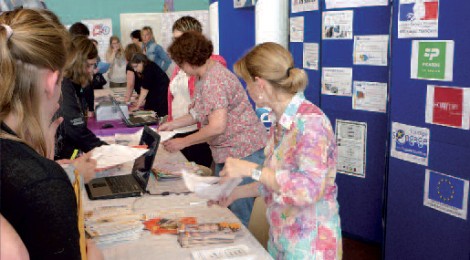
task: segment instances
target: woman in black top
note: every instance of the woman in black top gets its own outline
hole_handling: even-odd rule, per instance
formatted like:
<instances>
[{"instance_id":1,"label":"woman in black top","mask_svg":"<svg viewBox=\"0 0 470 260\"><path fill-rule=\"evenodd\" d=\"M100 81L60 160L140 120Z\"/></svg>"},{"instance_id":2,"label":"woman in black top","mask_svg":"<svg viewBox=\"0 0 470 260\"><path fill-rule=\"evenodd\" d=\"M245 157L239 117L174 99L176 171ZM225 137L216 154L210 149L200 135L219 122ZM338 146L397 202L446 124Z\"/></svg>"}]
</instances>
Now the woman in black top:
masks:
<instances>
[{"instance_id":1,"label":"woman in black top","mask_svg":"<svg viewBox=\"0 0 470 260\"><path fill-rule=\"evenodd\" d=\"M96 247L88 246L87 251L81 252L76 199L70 180L60 165L51 160L54 156L54 136L58 126L64 119L52 119L58 108L62 70L66 63L66 45L68 36L65 28L54 14L45 10L18 9L10 12L5 12L0 15L0 70L3 74L0 78L0 190L0 213L8 220L24 242L31 259L79 259L86 254L90 260L97 251ZM93 164L85 164L89 169L94 170ZM76 168L83 173L83 167Z\"/></svg>"},{"instance_id":2,"label":"woman in black top","mask_svg":"<svg viewBox=\"0 0 470 260\"><path fill-rule=\"evenodd\" d=\"M136 110L143 105L145 110L154 110L160 118L168 114L168 89L169 79L166 73L156 64L148 59L144 54L136 53L132 58L130 62L134 70L142 75L142 83L140 96L135 106L131 107L130 111Z\"/></svg>"},{"instance_id":3,"label":"woman in black top","mask_svg":"<svg viewBox=\"0 0 470 260\"><path fill-rule=\"evenodd\" d=\"M140 91L142 83L141 82L141 75L138 74L140 73L135 72L130 63L130 61L134 55L134 54L138 53L142 53L142 52L141 48L137 45L132 43L127 45L124 51L124 54L126 59L128 63L126 66L127 92L126 90L125 101L126 103L130 101L134 90L135 90L138 95L140 95Z\"/></svg>"},{"instance_id":4,"label":"woman in black top","mask_svg":"<svg viewBox=\"0 0 470 260\"><path fill-rule=\"evenodd\" d=\"M97 137L92 131L88 129L85 115L86 113L86 103L83 91L91 82L96 61L98 54L96 47L91 40L84 36L77 36L73 38L69 51L68 58L69 62L66 66L62 83L62 97L60 107L59 115L64 118L64 122L59 129L57 135L57 144L56 159L68 159L76 148L84 152L88 152L96 147L106 144Z\"/></svg>"}]
</instances>

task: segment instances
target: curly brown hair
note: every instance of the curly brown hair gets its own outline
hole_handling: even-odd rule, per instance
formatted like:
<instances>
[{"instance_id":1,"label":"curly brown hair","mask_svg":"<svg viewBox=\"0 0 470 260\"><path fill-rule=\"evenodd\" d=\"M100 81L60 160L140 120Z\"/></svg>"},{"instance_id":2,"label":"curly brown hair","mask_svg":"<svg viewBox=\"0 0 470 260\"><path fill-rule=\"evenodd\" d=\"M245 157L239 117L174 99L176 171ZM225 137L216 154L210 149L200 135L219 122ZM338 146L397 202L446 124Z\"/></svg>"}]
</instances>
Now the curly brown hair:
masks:
<instances>
[{"instance_id":1,"label":"curly brown hair","mask_svg":"<svg viewBox=\"0 0 470 260\"><path fill-rule=\"evenodd\" d=\"M175 39L168 49L168 51L172 59L179 65L183 64L185 62L191 65L196 66L200 66L204 65L211 56L213 52L213 47L212 42L199 32L191 31L183 33L179 38Z\"/></svg>"}]
</instances>

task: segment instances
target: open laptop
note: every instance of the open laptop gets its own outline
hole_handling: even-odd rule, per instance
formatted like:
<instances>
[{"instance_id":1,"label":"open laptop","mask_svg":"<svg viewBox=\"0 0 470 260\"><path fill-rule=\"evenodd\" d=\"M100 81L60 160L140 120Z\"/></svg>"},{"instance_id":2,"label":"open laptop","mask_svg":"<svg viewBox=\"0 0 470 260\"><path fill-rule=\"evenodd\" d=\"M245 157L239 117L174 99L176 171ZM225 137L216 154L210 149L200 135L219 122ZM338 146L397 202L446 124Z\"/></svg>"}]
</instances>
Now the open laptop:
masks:
<instances>
[{"instance_id":1,"label":"open laptop","mask_svg":"<svg viewBox=\"0 0 470 260\"><path fill-rule=\"evenodd\" d=\"M147 145L149 150L135 160L131 174L117 176L98 178L92 180L85 185L88 195L91 200L104 199L109 199L140 196L146 193L148 181L152 173L151 170L153 165L160 141L160 135L145 125L140 141L140 145Z\"/></svg>"},{"instance_id":2,"label":"open laptop","mask_svg":"<svg viewBox=\"0 0 470 260\"><path fill-rule=\"evenodd\" d=\"M125 124L129 127L135 127L147 125L154 125L158 123L158 118L153 116L145 116L139 117L131 115L127 117L125 113L122 110L119 104L113 96L111 96L112 101L114 107L120 115Z\"/></svg>"}]
</instances>

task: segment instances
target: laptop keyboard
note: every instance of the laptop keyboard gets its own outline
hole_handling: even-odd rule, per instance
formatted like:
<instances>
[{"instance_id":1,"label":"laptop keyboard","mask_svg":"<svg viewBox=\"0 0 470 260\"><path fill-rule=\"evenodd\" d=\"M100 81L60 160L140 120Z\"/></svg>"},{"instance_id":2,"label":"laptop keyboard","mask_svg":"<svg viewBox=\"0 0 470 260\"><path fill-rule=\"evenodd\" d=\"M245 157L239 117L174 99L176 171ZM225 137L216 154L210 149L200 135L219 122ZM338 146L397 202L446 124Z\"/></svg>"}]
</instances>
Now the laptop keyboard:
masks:
<instances>
[{"instance_id":1,"label":"laptop keyboard","mask_svg":"<svg viewBox=\"0 0 470 260\"><path fill-rule=\"evenodd\" d=\"M121 176L118 178L115 177L105 178L107 183L109 187L113 193L119 193L131 191L134 191L135 189L131 188L137 185L134 180L132 176Z\"/></svg>"}]
</instances>

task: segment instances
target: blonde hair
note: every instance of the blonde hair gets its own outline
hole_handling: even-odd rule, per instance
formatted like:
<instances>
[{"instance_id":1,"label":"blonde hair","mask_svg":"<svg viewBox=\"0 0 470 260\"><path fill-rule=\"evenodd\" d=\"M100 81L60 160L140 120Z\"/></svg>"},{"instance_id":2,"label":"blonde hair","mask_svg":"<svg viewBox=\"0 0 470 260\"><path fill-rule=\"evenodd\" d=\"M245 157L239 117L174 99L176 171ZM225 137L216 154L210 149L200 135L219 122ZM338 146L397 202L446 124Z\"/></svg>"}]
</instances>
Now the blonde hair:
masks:
<instances>
[{"instance_id":1,"label":"blonde hair","mask_svg":"<svg viewBox=\"0 0 470 260\"><path fill-rule=\"evenodd\" d=\"M262 78L270 82L273 87L280 89L288 93L294 94L304 89L308 83L308 77L303 69L295 68L292 56L289 51L277 43L267 42L268 43L263 43L255 47L234 64L234 70L237 75L247 81L254 81L255 77Z\"/></svg>"},{"instance_id":2,"label":"blonde hair","mask_svg":"<svg viewBox=\"0 0 470 260\"><path fill-rule=\"evenodd\" d=\"M152 28L149 26L144 26L141 30L141 36L142 38L143 31L148 31L152 37L152 40L156 42L156 40L155 40Z\"/></svg>"},{"instance_id":3,"label":"blonde hair","mask_svg":"<svg viewBox=\"0 0 470 260\"><path fill-rule=\"evenodd\" d=\"M8 115L14 115L17 119L19 128L15 129L17 137L10 135L3 131L0 134L2 138L12 139L24 142L43 156L47 156L53 147L46 147L46 134L41 122L42 116L40 112L40 85L43 81L45 70L57 71L61 72L66 62L66 47L68 43L68 33L55 14L46 10L20 9L8 12L0 14L0 24L8 26L13 30L9 38L6 26L0 26L0 122L3 122Z\"/></svg>"},{"instance_id":4,"label":"blonde hair","mask_svg":"<svg viewBox=\"0 0 470 260\"><path fill-rule=\"evenodd\" d=\"M78 84L84 87L88 85L91 81L91 77L87 70L88 60L97 58L98 52L96 47L91 40L84 36L75 36L72 41L69 47L69 51L67 59L67 64L65 68L64 76L69 79L76 84Z\"/></svg>"},{"instance_id":5,"label":"blonde hair","mask_svg":"<svg viewBox=\"0 0 470 260\"><path fill-rule=\"evenodd\" d=\"M119 44L119 48L116 54L115 58L121 58L121 57L123 54L123 47L120 40L118 36L111 36L109 42L109 44L106 55L106 58L109 59L108 57L110 57L113 51L112 44L113 41L117 41Z\"/></svg>"},{"instance_id":6,"label":"blonde hair","mask_svg":"<svg viewBox=\"0 0 470 260\"><path fill-rule=\"evenodd\" d=\"M190 16L183 16L174 22L172 29L173 33L176 29L177 30L183 33L189 31L196 31L200 33L202 33L202 26L200 22L195 18Z\"/></svg>"}]
</instances>

